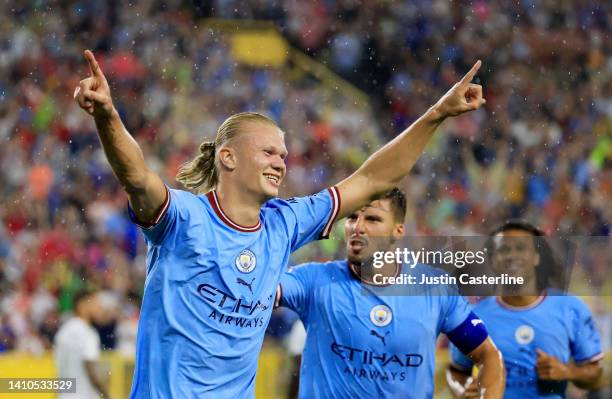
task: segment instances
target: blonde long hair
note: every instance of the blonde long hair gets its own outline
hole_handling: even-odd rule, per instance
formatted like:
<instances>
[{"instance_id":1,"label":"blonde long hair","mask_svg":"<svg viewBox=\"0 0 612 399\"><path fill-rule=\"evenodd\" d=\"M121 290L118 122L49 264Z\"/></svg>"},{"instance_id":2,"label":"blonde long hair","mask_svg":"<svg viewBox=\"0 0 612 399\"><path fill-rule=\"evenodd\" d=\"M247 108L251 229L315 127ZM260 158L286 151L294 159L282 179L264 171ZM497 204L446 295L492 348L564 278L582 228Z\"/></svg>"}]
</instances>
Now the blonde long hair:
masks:
<instances>
[{"instance_id":1,"label":"blonde long hair","mask_svg":"<svg viewBox=\"0 0 612 399\"><path fill-rule=\"evenodd\" d=\"M240 131L241 125L246 122L255 122L268 124L278 127L274 121L268 117L262 114L254 112L244 112L235 114L227 118L219 127L214 141L206 141L201 143L199 149L199 153L194 159L183 164L180 168L176 176L176 180L189 189L195 190L200 193L207 192L215 188L218 182L218 166L217 150L222 146L234 138Z\"/></svg>"}]
</instances>

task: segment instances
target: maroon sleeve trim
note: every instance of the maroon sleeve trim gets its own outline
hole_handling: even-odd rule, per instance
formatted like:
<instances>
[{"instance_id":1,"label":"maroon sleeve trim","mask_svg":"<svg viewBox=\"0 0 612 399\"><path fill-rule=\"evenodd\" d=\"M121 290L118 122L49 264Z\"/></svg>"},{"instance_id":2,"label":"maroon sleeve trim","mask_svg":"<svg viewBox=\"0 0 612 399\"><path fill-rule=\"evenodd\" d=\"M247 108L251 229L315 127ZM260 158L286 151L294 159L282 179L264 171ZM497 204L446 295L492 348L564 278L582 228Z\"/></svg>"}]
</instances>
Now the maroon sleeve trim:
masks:
<instances>
[{"instance_id":1,"label":"maroon sleeve trim","mask_svg":"<svg viewBox=\"0 0 612 399\"><path fill-rule=\"evenodd\" d=\"M280 302L282 298L282 285L279 283L277 287L274 303L273 308L275 309L280 306Z\"/></svg>"},{"instance_id":2,"label":"maroon sleeve trim","mask_svg":"<svg viewBox=\"0 0 612 399\"><path fill-rule=\"evenodd\" d=\"M164 202L158 211L156 217L151 221L142 221L138 219L133 211L128 200L128 213L130 218L132 222L144 229L148 229L152 228L158 224L161 220L167 211L169 207L170 201L170 192L166 186L166 198Z\"/></svg>"},{"instance_id":3,"label":"maroon sleeve trim","mask_svg":"<svg viewBox=\"0 0 612 399\"><path fill-rule=\"evenodd\" d=\"M332 206L329 218L321 234L321 238L324 239L328 238L332 227L335 222L340 210L341 202L340 194L338 188L334 186L328 189L331 197L332 202Z\"/></svg>"}]
</instances>

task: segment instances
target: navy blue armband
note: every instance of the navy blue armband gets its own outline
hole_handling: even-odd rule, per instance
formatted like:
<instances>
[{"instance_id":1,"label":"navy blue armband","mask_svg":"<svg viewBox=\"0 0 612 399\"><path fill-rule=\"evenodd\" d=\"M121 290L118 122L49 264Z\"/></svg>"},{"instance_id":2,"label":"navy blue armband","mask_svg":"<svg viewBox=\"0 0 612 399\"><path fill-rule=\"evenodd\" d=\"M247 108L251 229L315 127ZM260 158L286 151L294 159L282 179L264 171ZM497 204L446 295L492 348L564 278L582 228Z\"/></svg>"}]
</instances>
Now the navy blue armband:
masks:
<instances>
[{"instance_id":1,"label":"navy blue armband","mask_svg":"<svg viewBox=\"0 0 612 399\"><path fill-rule=\"evenodd\" d=\"M449 333L447 335L450 341L463 353L467 355L480 345L488 337L488 333L483 321L471 311L467 318L457 327Z\"/></svg>"}]
</instances>

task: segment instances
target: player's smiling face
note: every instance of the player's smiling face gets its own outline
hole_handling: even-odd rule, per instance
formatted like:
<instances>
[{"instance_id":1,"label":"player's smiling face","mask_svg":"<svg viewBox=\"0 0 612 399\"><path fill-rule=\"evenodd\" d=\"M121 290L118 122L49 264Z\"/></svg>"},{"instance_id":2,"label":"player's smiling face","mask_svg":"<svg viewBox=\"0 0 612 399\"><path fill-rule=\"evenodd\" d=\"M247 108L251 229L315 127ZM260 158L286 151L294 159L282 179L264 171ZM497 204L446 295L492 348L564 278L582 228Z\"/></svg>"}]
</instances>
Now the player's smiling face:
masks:
<instances>
[{"instance_id":1,"label":"player's smiling face","mask_svg":"<svg viewBox=\"0 0 612 399\"><path fill-rule=\"evenodd\" d=\"M345 236L347 248L347 256L350 263L357 264L362 264L370 261L373 257L375 251L386 251L390 249L395 241L403 235L403 224L396 221L390 199L380 199L372 202L368 205L348 216L345 223Z\"/></svg>"},{"instance_id":2,"label":"player's smiling face","mask_svg":"<svg viewBox=\"0 0 612 399\"><path fill-rule=\"evenodd\" d=\"M248 122L243 125L244 132L240 133L235 142L236 156L236 178L240 180L240 185L245 191L259 197L262 202L270 198L278 196L279 188L286 173L285 161L287 154L283 133L278 127L263 123Z\"/></svg>"},{"instance_id":3,"label":"player's smiling face","mask_svg":"<svg viewBox=\"0 0 612 399\"><path fill-rule=\"evenodd\" d=\"M529 232L518 229L513 230L508 230L497 234L494 238L495 251L493 257L493 263L495 270L499 273L507 273L509 276L524 277L526 281L532 281L535 277L536 268L540 261L540 258L534 242L534 236Z\"/></svg>"}]
</instances>

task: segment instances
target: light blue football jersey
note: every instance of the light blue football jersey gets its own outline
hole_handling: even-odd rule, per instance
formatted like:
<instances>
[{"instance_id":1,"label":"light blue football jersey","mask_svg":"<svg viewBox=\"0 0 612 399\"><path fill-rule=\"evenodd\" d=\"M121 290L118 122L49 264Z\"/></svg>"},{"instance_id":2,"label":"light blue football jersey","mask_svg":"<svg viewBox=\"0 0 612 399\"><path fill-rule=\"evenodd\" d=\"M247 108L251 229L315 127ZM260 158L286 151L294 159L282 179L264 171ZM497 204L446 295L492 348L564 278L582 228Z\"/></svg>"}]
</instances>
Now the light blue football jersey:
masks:
<instances>
[{"instance_id":1,"label":"light blue football jersey","mask_svg":"<svg viewBox=\"0 0 612 399\"><path fill-rule=\"evenodd\" d=\"M280 275L285 270L291 252L312 241L327 235L339 208L338 190L334 187L308 197L270 200L261 208L259 224L249 227L240 226L230 220L222 210L215 192L197 196L185 191L170 190L159 219L152 227L143 229L147 246L147 272L137 338L136 362L130 398L175 398L179 399L204 398L253 398L258 357L271 313Z\"/></svg>"},{"instance_id":2,"label":"light blue football jersey","mask_svg":"<svg viewBox=\"0 0 612 399\"><path fill-rule=\"evenodd\" d=\"M385 296L375 293L380 287L365 288L348 262L344 260L325 263L309 263L295 267L281 277L279 303L297 312L304 324L307 334L300 373L299 398L416 398L421 399L433 397L436 340L440 332L451 332L467 320L471 312L471 307L464 298L448 291L428 292L420 287L416 290L423 295L405 295ZM418 265L413 269L402 267L404 273L427 274L440 274L436 269L423 265Z\"/></svg>"},{"instance_id":3,"label":"light blue football jersey","mask_svg":"<svg viewBox=\"0 0 612 399\"><path fill-rule=\"evenodd\" d=\"M536 366L537 358L536 347L566 363L572 359L577 363L598 359L603 356L599 335L594 325L591 313L585 304L574 296L554 293L558 295L544 295L531 306L522 308L513 307L502 302L499 298L493 297L486 298L476 305L474 311L486 324L490 336L503 355L507 374L507 381L504 399L541 398L564 398L567 382L538 381ZM460 369L471 370L473 363L451 344L451 354L453 365Z\"/></svg>"}]
</instances>

